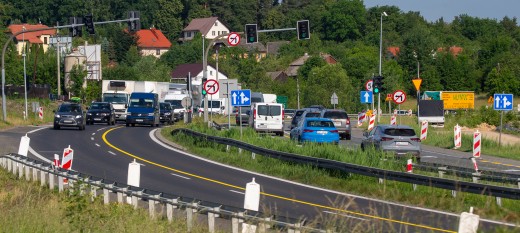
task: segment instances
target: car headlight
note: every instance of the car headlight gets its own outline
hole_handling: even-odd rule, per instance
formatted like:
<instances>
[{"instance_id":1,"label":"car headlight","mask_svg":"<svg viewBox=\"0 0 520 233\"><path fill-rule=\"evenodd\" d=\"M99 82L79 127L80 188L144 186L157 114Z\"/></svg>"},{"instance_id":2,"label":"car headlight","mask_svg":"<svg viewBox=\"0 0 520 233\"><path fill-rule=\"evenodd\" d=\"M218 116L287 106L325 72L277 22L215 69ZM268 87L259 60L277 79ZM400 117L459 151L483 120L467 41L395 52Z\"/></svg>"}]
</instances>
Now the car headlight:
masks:
<instances>
[{"instance_id":1,"label":"car headlight","mask_svg":"<svg viewBox=\"0 0 520 233\"><path fill-rule=\"evenodd\" d=\"M60 118L60 115L59 114L55 114L56 119L57 118Z\"/></svg>"},{"instance_id":2,"label":"car headlight","mask_svg":"<svg viewBox=\"0 0 520 233\"><path fill-rule=\"evenodd\" d=\"M82 115L76 115L75 118L80 119L78 118L82 118Z\"/></svg>"},{"instance_id":3,"label":"car headlight","mask_svg":"<svg viewBox=\"0 0 520 233\"><path fill-rule=\"evenodd\" d=\"M171 112L166 112L165 115L171 115Z\"/></svg>"},{"instance_id":4,"label":"car headlight","mask_svg":"<svg viewBox=\"0 0 520 233\"><path fill-rule=\"evenodd\" d=\"M91 116L93 114L91 113L87 113L88 116Z\"/></svg>"},{"instance_id":5,"label":"car headlight","mask_svg":"<svg viewBox=\"0 0 520 233\"><path fill-rule=\"evenodd\" d=\"M110 114L106 113L101 113L101 116L108 116Z\"/></svg>"},{"instance_id":6,"label":"car headlight","mask_svg":"<svg viewBox=\"0 0 520 233\"><path fill-rule=\"evenodd\" d=\"M148 116L154 116L156 114L154 113L148 113Z\"/></svg>"}]
</instances>

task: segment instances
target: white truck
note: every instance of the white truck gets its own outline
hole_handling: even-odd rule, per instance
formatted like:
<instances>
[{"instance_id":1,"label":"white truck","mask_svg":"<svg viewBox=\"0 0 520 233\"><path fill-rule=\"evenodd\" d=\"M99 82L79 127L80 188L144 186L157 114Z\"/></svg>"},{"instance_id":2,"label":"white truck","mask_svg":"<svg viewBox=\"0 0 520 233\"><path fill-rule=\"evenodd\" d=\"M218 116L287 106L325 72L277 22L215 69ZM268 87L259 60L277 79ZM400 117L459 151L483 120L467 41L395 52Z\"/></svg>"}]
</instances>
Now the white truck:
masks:
<instances>
[{"instance_id":1,"label":"white truck","mask_svg":"<svg viewBox=\"0 0 520 233\"><path fill-rule=\"evenodd\" d=\"M143 81L121 80L102 80L102 101L112 103L115 110L116 116L116 121L126 121L126 114L128 106L129 97L132 92L142 92L157 93L161 102L164 98L169 88L169 82Z\"/></svg>"},{"instance_id":2,"label":"white truck","mask_svg":"<svg viewBox=\"0 0 520 233\"><path fill-rule=\"evenodd\" d=\"M165 95L164 102L168 102L171 103L172 107L174 110L174 117L175 121L178 121L184 118L184 114L186 110L182 105L181 103L184 98L189 97L189 92L185 89L172 88L170 85L170 88L167 94Z\"/></svg>"},{"instance_id":3,"label":"white truck","mask_svg":"<svg viewBox=\"0 0 520 233\"><path fill-rule=\"evenodd\" d=\"M263 102L268 103L277 103L277 95L275 94L263 94Z\"/></svg>"}]
</instances>

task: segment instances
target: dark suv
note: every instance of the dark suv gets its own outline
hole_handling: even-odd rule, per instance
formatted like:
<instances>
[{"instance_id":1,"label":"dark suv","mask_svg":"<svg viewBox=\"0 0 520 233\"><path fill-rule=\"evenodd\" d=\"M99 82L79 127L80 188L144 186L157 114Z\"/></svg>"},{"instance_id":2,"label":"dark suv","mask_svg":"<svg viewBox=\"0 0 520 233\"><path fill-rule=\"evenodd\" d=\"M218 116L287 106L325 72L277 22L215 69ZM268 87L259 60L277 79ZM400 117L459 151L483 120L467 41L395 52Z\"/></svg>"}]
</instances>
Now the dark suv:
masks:
<instances>
[{"instance_id":1,"label":"dark suv","mask_svg":"<svg viewBox=\"0 0 520 233\"><path fill-rule=\"evenodd\" d=\"M59 129L64 126L67 127L78 127L80 131L85 129L85 119L84 112L80 104L74 103L62 103L57 110L53 111L54 113L54 129Z\"/></svg>"},{"instance_id":2,"label":"dark suv","mask_svg":"<svg viewBox=\"0 0 520 233\"><path fill-rule=\"evenodd\" d=\"M347 140L351 140L351 129L350 120L346 111L342 110L334 109L326 109L321 111L321 116L319 117L331 119L333 121L336 128L339 132L341 138L345 138Z\"/></svg>"},{"instance_id":3,"label":"dark suv","mask_svg":"<svg viewBox=\"0 0 520 233\"><path fill-rule=\"evenodd\" d=\"M160 122L163 123L168 124L172 124L174 121L175 120L174 115L174 110L172 107L171 103L167 102L161 102L160 105Z\"/></svg>"},{"instance_id":4,"label":"dark suv","mask_svg":"<svg viewBox=\"0 0 520 233\"><path fill-rule=\"evenodd\" d=\"M107 102L93 102L89 108L88 109L86 116L86 124L103 123L105 123L109 125L115 125L116 120L115 111L111 103Z\"/></svg>"}]
</instances>

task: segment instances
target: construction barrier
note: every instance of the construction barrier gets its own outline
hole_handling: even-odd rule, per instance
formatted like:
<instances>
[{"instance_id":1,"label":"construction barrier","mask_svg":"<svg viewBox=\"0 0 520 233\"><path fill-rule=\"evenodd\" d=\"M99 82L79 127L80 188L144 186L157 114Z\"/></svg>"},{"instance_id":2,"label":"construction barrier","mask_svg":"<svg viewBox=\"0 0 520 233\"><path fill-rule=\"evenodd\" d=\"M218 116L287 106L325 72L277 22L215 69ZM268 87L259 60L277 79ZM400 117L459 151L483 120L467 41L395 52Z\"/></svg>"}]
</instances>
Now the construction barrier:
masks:
<instances>
[{"instance_id":1,"label":"construction barrier","mask_svg":"<svg viewBox=\"0 0 520 233\"><path fill-rule=\"evenodd\" d=\"M477 130L473 135L473 157L478 158L480 158L481 152L481 133Z\"/></svg>"},{"instance_id":2,"label":"construction barrier","mask_svg":"<svg viewBox=\"0 0 520 233\"><path fill-rule=\"evenodd\" d=\"M396 121L397 115L395 114L394 113L391 117L390 124L392 125L396 125L397 124Z\"/></svg>"},{"instance_id":3,"label":"construction barrier","mask_svg":"<svg viewBox=\"0 0 520 233\"><path fill-rule=\"evenodd\" d=\"M374 114L370 116L370 118L368 128L369 131L373 129L374 127L376 115Z\"/></svg>"},{"instance_id":4,"label":"construction barrier","mask_svg":"<svg viewBox=\"0 0 520 233\"><path fill-rule=\"evenodd\" d=\"M38 111L39 119L42 120L43 120L43 107L39 107Z\"/></svg>"},{"instance_id":5,"label":"construction barrier","mask_svg":"<svg viewBox=\"0 0 520 233\"><path fill-rule=\"evenodd\" d=\"M420 137L421 141L425 140L427 138L428 122L429 121L423 121L421 124L421 135Z\"/></svg>"}]
</instances>

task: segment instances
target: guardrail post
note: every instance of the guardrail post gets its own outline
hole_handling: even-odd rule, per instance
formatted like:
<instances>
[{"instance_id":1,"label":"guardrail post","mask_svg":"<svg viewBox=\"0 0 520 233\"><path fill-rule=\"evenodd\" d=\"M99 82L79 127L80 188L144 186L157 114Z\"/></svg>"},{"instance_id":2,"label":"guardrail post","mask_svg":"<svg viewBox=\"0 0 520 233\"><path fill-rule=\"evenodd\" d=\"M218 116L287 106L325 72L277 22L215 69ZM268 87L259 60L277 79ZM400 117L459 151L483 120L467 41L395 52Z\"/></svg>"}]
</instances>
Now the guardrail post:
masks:
<instances>
[{"instance_id":1,"label":"guardrail post","mask_svg":"<svg viewBox=\"0 0 520 233\"><path fill-rule=\"evenodd\" d=\"M132 198L131 196L132 204L134 207L134 209L137 209L138 207L138 199L139 197L137 196L141 196L143 193L143 191L139 191L135 192L132 192Z\"/></svg>"},{"instance_id":2,"label":"guardrail post","mask_svg":"<svg viewBox=\"0 0 520 233\"><path fill-rule=\"evenodd\" d=\"M239 216L237 217L233 216L232 219L232 233L239 233L239 223L241 222L239 218L240 216L244 216L244 213L242 212L238 212L236 216Z\"/></svg>"},{"instance_id":3,"label":"guardrail post","mask_svg":"<svg viewBox=\"0 0 520 233\"><path fill-rule=\"evenodd\" d=\"M268 218L264 218L259 224L259 233L266 233L268 228L270 228L270 224L269 223L271 220L271 218L267 217Z\"/></svg>"},{"instance_id":4,"label":"guardrail post","mask_svg":"<svg viewBox=\"0 0 520 233\"><path fill-rule=\"evenodd\" d=\"M382 178L378 178L378 180L379 184L383 184L384 183L384 179Z\"/></svg>"},{"instance_id":5,"label":"guardrail post","mask_svg":"<svg viewBox=\"0 0 520 233\"><path fill-rule=\"evenodd\" d=\"M125 186L125 188L119 189L117 193L117 202L119 203L123 203L124 201L124 196L126 195L124 195L127 191L128 190Z\"/></svg>"},{"instance_id":6,"label":"guardrail post","mask_svg":"<svg viewBox=\"0 0 520 233\"><path fill-rule=\"evenodd\" d=\"M253 151L251 155L251 156L253 160L255 159L256 155Z\"/></svg>"},{"instance_id":7,"label":"guardrail post","mask_svg":"<svg viewBox=\"0 0 520 233\"><path fill-rule=\"evenodd\" d=\"M50 172L48 172L49 176L49 189L54 190L55 186L55 177L56 175L54 173Z\"/></svg>"},{"instance_id":8,"label":"guardrail post","mask_svg":"<svg viewBox=\"0 0 520 233\"><path fill-rule=\"evenodd\" d=\"M32 166L25 165L25 175L26 181L30 181L30 169ZM33 165L33 162L28 162L29 165Z\"/></svg>"},{"instance_id":9,"label":"guardrail post","mask_svg":"<svg viewBox=\"0 0 520 233\"><path fill-rule=\"evenodd\" d=\"M106 205L110 203L110 195L109 191L111 190L108 190L113 188L113 184L108 184L103 187L103 194L104 204Z\"/></svg>"},{"instance_id":10,"label":"guardrail post","mask_svg":"<svg viewBox=\"0 0 520 233\"><path fill-rule=\"evenodd\" d=\"M226 152L229 152L230 150L230 145L226 145Z\"/></svg>"},{"instance_id":11,"label":"guardrail post","mask_svg":"<svg viewBox=\"0 0 520 233\"><path fill-rule=\"evenodd\" d=\"M520 190L520 178L518 178L518 187Z\"/></svg>"},{"instance_id":12,"label":"guardrail post","mask_svg":"<svg viewBox=\"0 0 520 233\"><path fill-rule=\"evenodd\" d=\"M501 197L496 197L496 202L498 206L502 206L502 204Z\"/></svg>"},{"instance_id":13,"label":"guardrail post","mask_svg":"<svg viewBox=\"0 0 520 233\"><path fill-rule=\"evenodd\" d=\"M447 167L438 167L438 170L439 178L443 178L443 177L447 170Z\"/></svg>"},{"instance_id":14,"label":"guardrail post","mask_svg":"<svg viewBox=\"0 0 520 233\"><path fill-rule=\"evenodd\" d=\"M451 190L452 196L453 197L455 198L457 195L457 191L453 190Z\"/></svg>"},{"instance_id":15,"label":"guardrail post","mask_svg":"<svg viewBox=\"0 0 520 233\"><path fill-rule=\"evenodd\" d=\"M20 163L17 164L18 168L18 176L20 180L24 174L23 169L24 166Z\"/></svg>"},{"instance_id":16,"label":"guardrail post","mask_svg":"<svg viewBox=\"0 0 520 233\"><path fill-rule=\"evenodd\" d=\"M241 154L242 152L242 148L238 148L238 153Z\"/></svg>"},{"instance_id":17,"label":"guardrail post","mask_svg":"<svg viewBox=\"0 0 520 233\"><path fill-rule=\"evenodd\" d=\"M155 206L157 201L150 199L148 200L149 214L151 219L155 219L155 214L156 214L155 210ZM154 195L153 198L158 198L162 195L160 194L158 195Z\"/></svg>"},{"instance_id":18,"label":"guardrail post","mask_svg":"<svg viewBox=\"0 0 520 233\"><path fill-rule=\"evenodd\" d=\"M97 189L98 191L100 184L101 186L101 181L97 180L99 181L94 181L94 184L96 185L91 185L91 201L94 201L95 198L97 198Z\"/></svg>"},{"instance_id":19,"label":"guardrail post","mask_svg":"<svg viewBox=\"0 0 520 233\"><path fill-rule=\"evenodd\" d=\"M34 181L38 181L38 172L40 167L37 167L37 165L40 165L38 164L34 164L35 166L33 167L32 168L32 177L33 175L32 180Z\"/></svg>"},{"instance_id":20,"label":"guardrail post","mask_svg":"<svg viewBox=\"0 0 520 233\"><path fill-rule=\"evenodd\" d=\"M213 233L215 232L215 214L212 212L208 212L208 232Z\"/></svg>"},{"instance_id":21,"label":"guardrail post","mask_svg":"<svg viewBox=\"0 0 520 233\"><path fill-rule=\"evenodd\" d=\"M44 171L44 169L41 164L38 164L37 166L40 170L40 182L41 186L45 186L46 182L46 177L48 174L48 172L46 171Z\"/></svg>"},{"instance_id":22,"label":"guardrail post","mask_svg":"<svg viewBox=\"0 0 520 233\"><path fill-rule=\"evenodd\" d=\"M472 173L472 178L474 183L478 183L478 182L480 178L480 173L476 172L478 173Z\"/></svg>"},{"instance_id":23,"label":"guardrail post","mask_svg":"<svg viewBox=\"0 0 520 233\"><path fill-rule=\"evenodd\" d=\"M172 222L173 220L174 209L178 208L177 207L178 201L178 199L172 199L171 202L167 202L166 209L167 207L167 218L169 222Z\"/></svg>"},{"instance_id":24,"label":"guardrail post","mask_svg":"<svg viewBox=\"0 0 520 233\"><path fill-rule=\"evenodd\" d=\"M64 173L60 172L58 172L59 175L57 176L58 178L58 186L59 192L62 192L64 189L64 177L60 176Z\"/></svg>"},{"instance_id":25,"label":"guardrail post","mask_svg":"<svg viewBox=\"0 0 520 233\"><path fill-rule=\"evenodd\" d=\"M14 173L13 170L13 161L11 160L7 162L7 167L9 172Z\"/></svg>"},{"instance_id":26,"label":"guardrail post","mask_svg":"<svg viewBox=\"0 0 520 233\"><path fill-rule=\"evenodd\" d=\"M196 209L198 205L198 203L192 203L193 209L191 206L186 208L187 220L187 228L188 232L191 232L193 227L193 213L196 212Z\"/></svg>"},{"instance_id":27,"label":"guardrail post","mask_svg":"<svg viewBox=\"0 0 520 233\"><path fill-rule=\"evenodd\" d=\"M294 229L288 228L288 231L286 232L291 233L300 233L300 231L301 223L297 223L293 224Z\"/></svg>"}]
</instances>

